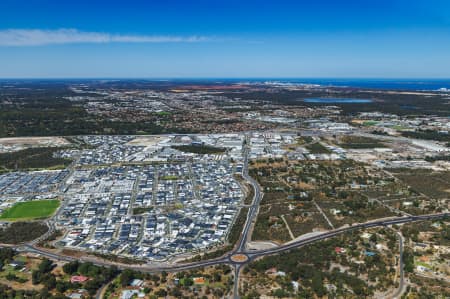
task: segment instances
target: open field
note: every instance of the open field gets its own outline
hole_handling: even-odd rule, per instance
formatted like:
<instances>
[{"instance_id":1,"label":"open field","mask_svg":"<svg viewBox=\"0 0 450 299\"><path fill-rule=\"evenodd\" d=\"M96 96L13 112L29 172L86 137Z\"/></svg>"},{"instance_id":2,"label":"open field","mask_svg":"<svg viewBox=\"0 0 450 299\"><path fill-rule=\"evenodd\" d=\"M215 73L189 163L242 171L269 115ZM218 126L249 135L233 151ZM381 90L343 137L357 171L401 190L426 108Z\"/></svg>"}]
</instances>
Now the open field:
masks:
<instances>
[{"instance_id":1,"label":"open field","mask_svg":"<svg viewBox=\"0 0 450 299\"><path fill-rule=\"evenodd\" d=\"M166 140L168 140L170 139L164 136L139 136L134 139L128 142L127 145L134 146L144 146L149 147L154 146Z\"/></svg>"},{"instance_id":2,"label":"open field","mask_svg":"<svg viewBox=\"0 0 450 299\"><path fill-rule=\"evenodd\" d=\"M42 200L38 201L21 202L16 204L10 208L4 211L0 218L2 220L10 220L14 221L17 220L25 220L45 218L51 216L56 210L58 208L60 203L59 200Z\"/></svg>"},{"instance_id":3,"label":"open field","mask_svg":"<svg viewBox=\"0 0 450 299\"><path fill-rule=\"evenodd\" d=\"M316 154L330 154L331 152L331 151L320 143L318 142L304 146L311 152L309 153Z\"/></svg>"},{"instance_id":4,"label":"open field","mask_svg":"<svg viewBox=\"0 0 450 299\"><path fill-rule=\"evenodd\" d=\"M450 195L450 172L446 171L439 172L435 172L428 170L423 170L397 169L390 171L398 178L406 184L410 186L413 190L417 192L425 195L432 198L448 198Z\"/></svg>"},{"instance_id":5,"label":"open field","mask_svg":"<svg viewBox=\"0 0 450 299\"><path fill-rule=\"evenodd\" d=\"M353 149L362 149L381 148L386 147L386 145L378 140L373 138L358 136L345 136L341 138L341 142L339 145L344 148Z\"/></svg>"},{"instance_id":6,"label":"open field","mask_svg":"<svg viewBox=\"0 0 450 299\"><path fill-rule=\"evenodd\" d=\"M309 136L300 136L302 137L297 137L296 140L297 145L302 145L311 143L314 140L313 137Z\"/></svg>"},{"instance_id":7,"label":"open field","mask_svg":"<svg viewBox=\"0 0 450 299\"><path fill-rule=\"evenodd\" d=\"M58 147L70 145L70 142L64 138L58 137L48 136L50 137L22 137L4 138L0 138L0 151L1 153L1 148L11 150L18 150L33 147Z\"/></svg>"},{"instance_id":8,"label":"open field","mask_svg":"<svg viewBox=\"0 0 450 299\"><path fill-rule=\"evenodd\" d=\"M351 224L360 222L364 222L369 220L392 216L396 215L387 208L375 202L371 202L356 192L341 200L331 197L316 199L318 204L322 209L328 218L335 227L340 227L346 224Z\"/></svg>"},{"instance_id":9,"label":"open field","mask_svg":"<svg viewBox=\"0 0 450 299\"><path fill-rule=\"evenodd\" d=\"M299 209L294 211L290 214L285 216L286 221L294 237L298 237L308 233L318 231L323 231L331 228L317 209L313 205L309 209L305 207L303 210Z\"/></svg>"},{"instance_id":10,"label":"open field","mask_svg":"<svg viewBox=\"0 0 450 299\"><path fill-rule=\"evenodd\" d=\"M179 146L173 146L171 147L175 149L186 153L205 154L219 154L224 153L227 149L218 147L203 145L205 146L185 145L181 145Z\"/></svg>"}]
</instances>

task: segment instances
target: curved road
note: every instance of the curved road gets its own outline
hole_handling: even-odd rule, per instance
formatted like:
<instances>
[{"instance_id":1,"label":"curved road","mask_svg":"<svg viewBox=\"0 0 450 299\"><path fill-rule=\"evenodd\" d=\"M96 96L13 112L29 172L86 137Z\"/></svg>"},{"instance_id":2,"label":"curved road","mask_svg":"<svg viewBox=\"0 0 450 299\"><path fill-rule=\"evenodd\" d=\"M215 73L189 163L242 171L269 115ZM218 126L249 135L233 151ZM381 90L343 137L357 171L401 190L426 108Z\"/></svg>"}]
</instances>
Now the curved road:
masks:
<instances>
[{"instance_id":1,"label":"curved road","mask_svg":"<svg viewBox=\"0 0 450 299\"><path fill-rule=\"evenodd\" d=\"M450 216L450 213L434 214L417 216L401 217L396 217L368 222L347 227L337 229L294 242L280 246L276 248L244 252L240 253L247 256L248 260L241 262L236 262L231 260L231 256L239 252L236 249L222 257L215 259L190 263L186 264L161 267L156 267L148 265L131 265L119 264L109 261L104 261L96 259L81 258L82 261L90 261L97 265L104 266L116 266L120 269L130 269L138 271L153 272L170 271L175 272L208 266L223 264L235 265L235 284L234 288L235 292L235 298L238 298L237 291L238 289L237 280L239 272L242 266L257 258L280 253L319 241L334 237L340 234L354 230L359 230L374 227L378 227L419 221L432 220ZM50 252L39 248L32 244L27 244L20 246L16 246L16 250L36 253L43 256L57 260L66 261L72 261L78 258Z\"/></svg>"},{"instance_id":2,"label":"curved road","mask_svg":"<svg viewBox=\"0 0 450 299\"><path fill-rule=\"evenodd\" d=\"M399 286L396 292L394 293L393 298L399 298L403 293L405 287L404 278L404 271L403 252L403 242L404 242L402 234L399 232L395 232L398 236L399 240Z\"/></svg>"},{"instance_id":3,"label":"curved road","mask_svg":"<svg viewBox=\"0 0 450 299\"><path fill-rule=\"evenodd\" d=\"M260 203L262 199L262 193L259 185L248 173L248 149L245 149L244 160L243 176L247 181L254 189L254 197L251 205L249 209L246 222L242 231L240 240L239 240L236 252L245 252L247 243L250 236L250 230L252 225L256 219L257 214Z\"/></svg>"}]
</instances>

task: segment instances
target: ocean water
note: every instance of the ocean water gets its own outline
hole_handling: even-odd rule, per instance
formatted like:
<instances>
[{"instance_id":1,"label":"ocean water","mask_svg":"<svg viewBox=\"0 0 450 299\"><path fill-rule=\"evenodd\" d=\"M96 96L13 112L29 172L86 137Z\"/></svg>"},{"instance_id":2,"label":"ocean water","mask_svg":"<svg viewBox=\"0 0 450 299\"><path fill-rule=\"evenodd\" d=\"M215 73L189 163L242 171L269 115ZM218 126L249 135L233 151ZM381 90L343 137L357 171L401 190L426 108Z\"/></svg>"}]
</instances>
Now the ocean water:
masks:
<instances>
[{"instance_id":1,"label":"ocean water","mask_svg":"<svg viewBox=\"0 0 450 299\"><path fill-rule=\"evenodd\" d=\"M346 79L328 78L221 78L169 79L123 79L119 78L117 79L110 79L105 81L141 82L142 83L151 82L160 84L161 82L187 84L224 84L248 82L253 83L262 83L267 82L291 84L314 84L326 87L327 86L357 88L380 89L388 90L425 91L435 91L442 88L450 89L450 79L362 79L350 78ZM45 83L51 84L58 83L63 84L84 83L88 84L94 82L98 83L102 79L91 79L88 78L84 79L0 79L0 83L7 84L34 83L44 84Z\"/></svg>"},{"instance_id":2,"label":"ocean water","mask_svg":"<svg viewBox=\"0 0 450 299\"><path fill-rule=\"evenodd\" d=\"M302 79L275 79L272 81L276 82L298 84L317 84L323 86L347 87L379 89L400 90L437 90L441 88L445 88L450 89L450 79L310 79L306 78Z\"/></svg>"}]
</instances>

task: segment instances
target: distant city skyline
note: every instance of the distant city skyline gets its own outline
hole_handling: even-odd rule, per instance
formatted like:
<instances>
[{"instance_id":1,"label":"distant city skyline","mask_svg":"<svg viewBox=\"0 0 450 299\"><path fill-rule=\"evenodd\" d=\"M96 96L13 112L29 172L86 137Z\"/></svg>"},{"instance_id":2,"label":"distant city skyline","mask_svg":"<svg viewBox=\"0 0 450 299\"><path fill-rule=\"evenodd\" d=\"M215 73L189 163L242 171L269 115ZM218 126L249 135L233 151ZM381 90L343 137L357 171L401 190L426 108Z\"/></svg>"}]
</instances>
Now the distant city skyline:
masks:
<instances>
[{"instance_id":1,"label":"distant city skyline","mask_svg":"<svg viewBox=\"0 0 450 299\"><path fill-rule=\"evenodd\" d=\"M166 1L162 2L138 1L119 2L103 1L79 1L67 3L45 0L5 0L0 3L0 78L247 78L450 78L450 2L444 0L424 1L417 0L343 1L320 0L316 1Z\"/></svg>"}]
</instances>

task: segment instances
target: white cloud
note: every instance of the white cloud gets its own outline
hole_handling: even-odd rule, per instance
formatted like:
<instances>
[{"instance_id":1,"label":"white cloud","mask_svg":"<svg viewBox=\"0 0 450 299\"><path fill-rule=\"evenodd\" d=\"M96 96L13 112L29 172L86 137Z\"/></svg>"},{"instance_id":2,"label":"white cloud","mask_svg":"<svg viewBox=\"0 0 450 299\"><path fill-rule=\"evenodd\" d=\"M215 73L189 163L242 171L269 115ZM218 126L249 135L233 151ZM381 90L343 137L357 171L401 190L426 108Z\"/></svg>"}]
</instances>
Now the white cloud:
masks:
<instances>
[{"instance_id":1,"label":"white cloud","mask_svg":"<svg viewBox=\"0 0 450 299\"><path fill-rule=\"evenodd\" d=\"M211 38L200 36L176 36L130 35L113 34L97 32L85 32L74 29L40 30L42 29L8 29L4 30L0 30L0 46L34 46L54 44L87 43L188 43L210 41Z\"/></svg>"}]
</instances>

